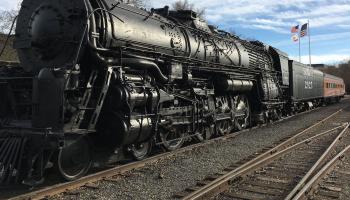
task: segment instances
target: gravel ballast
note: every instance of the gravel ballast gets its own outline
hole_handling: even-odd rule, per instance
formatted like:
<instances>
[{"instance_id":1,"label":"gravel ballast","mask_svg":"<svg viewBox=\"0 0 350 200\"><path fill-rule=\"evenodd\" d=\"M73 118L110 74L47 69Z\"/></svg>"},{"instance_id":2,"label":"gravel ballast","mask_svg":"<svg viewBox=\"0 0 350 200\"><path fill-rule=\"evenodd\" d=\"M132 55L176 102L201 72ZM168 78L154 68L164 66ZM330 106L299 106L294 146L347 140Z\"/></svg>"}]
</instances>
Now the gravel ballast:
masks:
<instances>
[{"instance_id":1,"label":"gravel ballast","mask_svg":"<svg viewBox=\"0 0 350 200\"><path fill-rule=\"evenodd\" d=\"M174 194L194 185L208 175L220 172L226 167L231 165L259 151L265 147L269 146L287 136L293 135L320 120L328 116L344 106L350 105L348 98L340 103L318 109L314 111L296 116L281 122L245 132L229 140L216 142L202 148L199 148L193 151L176 156L125 174L116 181L112 182L102 181L95 184L99 189L82 188L75 192L74 195L65 195L57 196L56 199L171 199Z\"/></svg>"}]
</instances>

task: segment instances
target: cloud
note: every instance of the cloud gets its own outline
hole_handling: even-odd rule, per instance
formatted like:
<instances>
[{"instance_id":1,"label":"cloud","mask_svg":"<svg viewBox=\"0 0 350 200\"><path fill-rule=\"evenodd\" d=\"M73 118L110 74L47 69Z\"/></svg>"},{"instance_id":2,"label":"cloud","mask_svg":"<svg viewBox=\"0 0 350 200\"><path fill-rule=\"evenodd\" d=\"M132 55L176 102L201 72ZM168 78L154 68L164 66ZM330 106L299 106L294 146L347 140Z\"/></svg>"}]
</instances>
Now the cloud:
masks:
<instances>
[{"instance_id":1,"label":"cloud","mask_svg":"<svg viewBox=\"0 0 350 200\"><path fill-rule=\"evenodd\" d=\"M312 55L311 60L312 60L312 64L337 64L343 61L345 61L350 60L350 55L348 54L324 54L322 55ZM301 62L307 64L309 63L309 56L307 55L302 55L301 58ZM295 60L299 60L299 57L297 56L290 56L291 59Z\"/></svg>"},{"instance_id":2,"label":"cloud","mask_svg":"<svg viewBox=\"0 0 350 200\"><path fill-rule=\"evenodd\" d=\"M317 18L323 16L336 16L343 15L348 16L350 11L350 5L346 4L345 0L343 4L341 0L336 4L324 5L321 1L312 6L310 5L308 8L304 9L289 10L285 12L281 12L273 14L272 16L273 16L280 19L286 19L307 18L312 18L316 17ZM349 0L348 3L350 2Z\"/></svg>"},{"instance_id":3,"label":"cloud","mask_svg":"<svg viewBox=\"0 0 350 200\"><path fill-rule=\"evenodd\" d=\"M223 15L219 14L212 14L214 15L210 15L206 16L206 19L214 23L217 23L221 21L224 17Z\"/></svg>"},{"instance_id":4,"label":"cloud","mask_svg":"<svg viewBox=\"0 0 350 200\"><path fill-rule=\"evenodd\" d=\"M334 25L341 28L346 29L350 28L350 0L220 0L188 0L197 7L206 9L206 14L207 18L211 23L220 24L226 24L226 28L229 24L233 24L237 27L241 26L247 28L247 24L251 25L250 29L269 30L278 33L288 34L287 33L290 27L298 22L303 23L309 19L312 27L322 27L330 25ZM0 10L5 10L16 9L21 0L2 0L0 6ZM160 1L156 0L147 0L151 7L161 7L172 4L177 0L164 0Z\"/></svg>"},{"instance_id":5,"label":"cloud","mask_svg":"<svg viewBox=\"0 0 350 200\"><path fill-rule=\"evenodd\" d=\"M335 51L335 53L346 54L350 55L350 48L346 48L344 49L339 49Z\"/></svg>"},{"instance_id":6,"label":"cloud","mask_svg":"<svg viewBox=\"0 0 350 200\"><path fill-rule=\"evenodd\" d=\"M18 7L21 1L22 3L22 0L1 0L0 6L0 10L13 10L18 9Z\"/></svg>"},{"instance_id":7,"label":"cloud","mask_svg":"<svg viewBox=\"0 0 350 200\"><path fill-rule=\"evenodd\" d=\"M252 29L269 30L279 33L285 34L289 33L289 31L283 28L277 27L271 25L257 24L252 24L250 25L242 25L242 27Z\"/></svg>"},{"instance_id":8,"label":"cloud","mask_svg":"<svg viewBox=\"0 0 350 200\"><path fill-rule=\"evenodd\" d=\"M328 15L324 16L313 18L311 22L310 23L310 27L314 28L323 27L330 25L335 25L339 24L340 25L344 23L346 23L350 21L350 15L348 16L337 16ZM297 19L297 20L300 24L307 23L308 19L309 18L299 18L301 19ZM349 12L350 14L350 11Z\"/></svg>"},{"instance_id":9,"label":"cloud","mask_svg":"<svg viewBox=\"0 0 350 200\"><path fill-rule=\"evenodd\" d=\"M350 29L350 24L340 24L338 25L337 26L343 29Z\"/></svg>"},{"instance_id":10,"label":"cloud","mask_svg":"<svg viewBox=\"0 0 350 200\"><path fill-rule=\"evenodd\" d=\"M281 20L277 19L278 20L266 19L260 18L256 18L254 21L259 24L263 24L268 25L277 26L281 27L279 26L286 26L286 23ZM291 25L293 24L288 24Z\"/></svg>"},{"instance_id":11,"label":"cloud","mask_svg":"<svg viewBox=\"0 0 350 200\"><path fill-rule=\"evenodd\" d=\"M345 39L349 39L350 33L350 32L342 32L338 33L334 33L324 34L312 35L311 38L311 42L314 43L326 42L325 41L331 42L335 40ZM287 39L281 41L272 43L272 46L278 47L282 47L287 45L291 45L292 43L291 39Z\"/></svg>"},{"instance_id":12,"label":"cloud","mask_svg":"<svg viewBox=\"0 0 350 200\"><path fill-rule=\"evenodd\" d=\"M300 23L305 23L309 18L311 26L315 28L324 27L331 25L339 26L343 28L348 28L348 24L350 20L350 0L280 0L276 1L268 0L223 0L219 1L215 0L191 0L189 1L198 7L206 9L206 15L208 20L212 23L220 23L221 25L225 24L225 27L233 24L237 27L241 27L246 28L250 25L250 29L265 30L269 30L274 32L287 34L291 26ZM154 0L151 2L153 6L163 6L165 3L171 5L175 0L158 1ZM285 28L285 32L281 30Z\"/></svg>"}]
</instances>

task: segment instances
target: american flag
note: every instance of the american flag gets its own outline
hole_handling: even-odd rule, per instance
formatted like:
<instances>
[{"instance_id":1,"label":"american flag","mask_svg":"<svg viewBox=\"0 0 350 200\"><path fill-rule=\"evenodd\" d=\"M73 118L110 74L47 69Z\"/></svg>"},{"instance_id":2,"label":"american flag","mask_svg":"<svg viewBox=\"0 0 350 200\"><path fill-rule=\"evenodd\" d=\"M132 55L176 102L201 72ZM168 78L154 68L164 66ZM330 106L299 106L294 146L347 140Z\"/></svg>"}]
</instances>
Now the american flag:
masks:
<instances>
[{"instance_id":1,"label":"american flag","mask_svg":"<svg viewBox=\"0 0 350 200\"><path fill-rule=\"evenodd\" d=\"M308 27L308 23L306 23L302 25L300 33L300 37L303 37L307 35L308 33L307 34L308 30L307 32Z\"/></svg>"},{"instance_id":2,"label":"american flag","mask_svg":"<svg viewBox=\"0 0 350 200\"><path fill-rule=\"evenodd\" d=\"M295 26L294 25L291 29L291 33L298 33L299 29L299 25Z\"/></svg>"}]
</instances>

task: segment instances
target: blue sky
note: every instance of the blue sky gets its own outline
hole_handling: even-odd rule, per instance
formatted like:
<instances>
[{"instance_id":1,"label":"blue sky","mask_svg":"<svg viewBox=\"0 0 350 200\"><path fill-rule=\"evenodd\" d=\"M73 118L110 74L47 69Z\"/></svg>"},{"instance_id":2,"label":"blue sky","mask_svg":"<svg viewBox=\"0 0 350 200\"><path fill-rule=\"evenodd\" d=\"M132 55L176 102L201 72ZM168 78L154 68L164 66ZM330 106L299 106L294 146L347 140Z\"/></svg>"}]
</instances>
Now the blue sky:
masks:
<instances>
[{"instance_id":1,"label":"blue sky","mask_svg":"<svg viewBox=\"0 0 350 200\"><path fill-rule=\"evenodd\" d=\"M322 63L333 64L350 58L350 0L188 0L197 7L206 9L206 18L210 24L216 25L221 29L229 31L233 30L238 34L248 38L253 38L278 48L287 53L293 58L298 59L298 43L292 43L290 29L294 25L306 23L310 19L311 35L311 41L312 63ZM308 63L308 38L304 37L301 41L302 51L301 50L302 62ZM13 9L17 7L19 0L0 0L0 9ZM150 7L162 7L165 5L170 5L176 0L147 0Z\"/></svg>"}]
</instances>

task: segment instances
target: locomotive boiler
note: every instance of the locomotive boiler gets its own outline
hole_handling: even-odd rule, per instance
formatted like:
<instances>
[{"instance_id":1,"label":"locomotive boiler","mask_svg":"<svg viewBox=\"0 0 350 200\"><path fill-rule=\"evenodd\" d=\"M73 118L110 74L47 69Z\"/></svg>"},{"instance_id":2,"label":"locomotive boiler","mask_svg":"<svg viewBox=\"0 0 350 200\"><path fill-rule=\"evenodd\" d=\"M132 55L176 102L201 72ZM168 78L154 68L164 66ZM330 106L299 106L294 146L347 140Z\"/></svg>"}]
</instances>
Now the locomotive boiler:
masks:
<instances>
[{"instance_id":1,"label":"locomotive boiler","mask_svg":"<svg viewBox=\"0 0 350 200\"><path fill-rule=\"evenodd\" d=\"M131 157L137 160L147 157L153 148L158 147L171 151L179 148L186 142L192 140L204 141L214 136L227 134L234 130L241 130L255 124L279 118L293 111L293 105L290 95L290 73L287 55L274 48L257 41L245 41L230 33L218 29L199 18L195 12L190 10L173 11L166 7L148 11L113 0L24 0L17 21L15 46L21 62L21 68L4 68L6 76L0 85L1 91L6 97L2 101L1 113L0 147L5 156L0 155L2 170L0 182L22 181L30 186L42 183L44 170L55 166L65 180L74 180L84 175L91 166L114 162Z\"/></svg>"}]
</instances>

